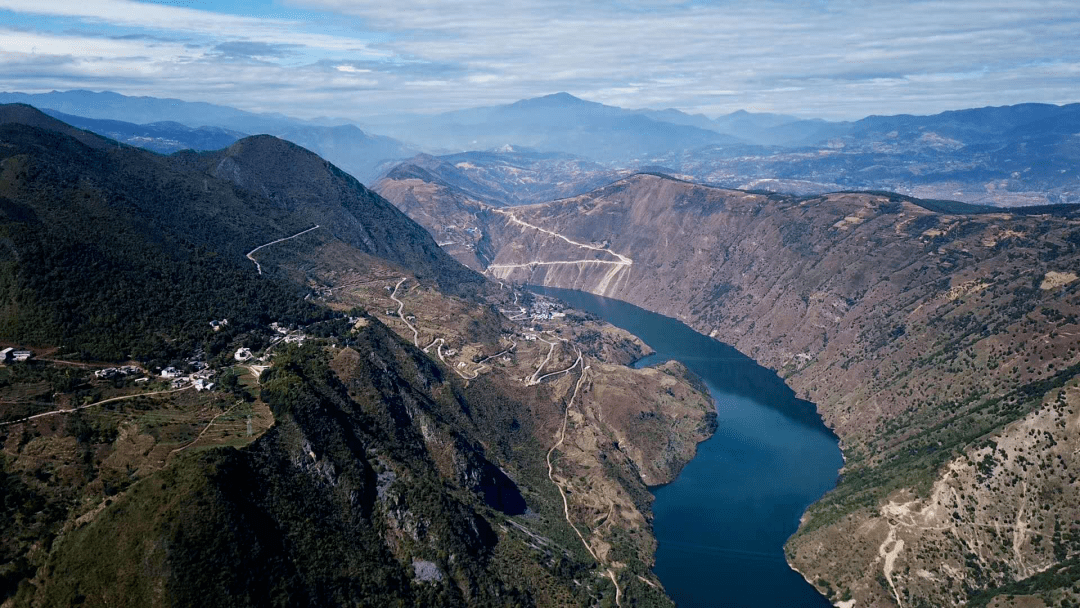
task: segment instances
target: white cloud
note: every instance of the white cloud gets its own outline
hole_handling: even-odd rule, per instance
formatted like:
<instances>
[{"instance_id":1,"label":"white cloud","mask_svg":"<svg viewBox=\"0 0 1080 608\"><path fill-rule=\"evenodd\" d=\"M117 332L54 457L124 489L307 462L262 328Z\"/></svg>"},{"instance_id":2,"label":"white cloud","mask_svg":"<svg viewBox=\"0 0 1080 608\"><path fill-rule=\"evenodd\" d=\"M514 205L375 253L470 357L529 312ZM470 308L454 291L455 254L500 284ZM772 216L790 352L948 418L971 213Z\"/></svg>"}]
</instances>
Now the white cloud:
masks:
<instances>
[{"instance_id":1,"label":"white cloud","mask_svg":"<svg viewBox=\"0 0 1080 608\"><path fill-rule=\"evenodd\" d=\"M14 54L41 55L65 55L75 57L93 57L98 59L132 57L166 59L178 59L194 55L181 43L149 43L139 40L119 40L100 37L90 37L19 31L8 29L0 29L0 52Z\"/></svg>"},{"instance_id":2,"label":"white cloud","mask_svg":"<svg viewBox=\"0 0 1080 608\"><path fill-rule=\"evenodd\" d=\"M339 71L349 73L370 73L372 70L358 68L351 65L342 64L334 67Z\"/></svg>"},{"instance_id":3,"label":"white cloud","mask_svg":"<svg viewBox=\"0 0 1080 608\"><path fill-rule=\"evenodd\" d=\"M117 26L200 34L219 38L257 40L275 44L298 45L322 50L361 52L378 57L386 57L386 53L369 49L367 43L358 38L328 35L316 32L307 31L304 23L294 20L256 18L128 0L0 0L0 9L31 15L72 18Z\"/></svg>"},{"instance_id":4,"label":"white cloud","mask_svg":"<svg viewBox=\"0 0 1080 608\"><path fill-rule=\"evenodd\" d=\"M286 0L299 9L289 19L249 17L128 0L0 0L0 10L140 33L149 30L185 39L189 45L141 38L126 39L5 30L0 41L0 69L8 86L43 86L52 73L59 89L65 81L134 93L181 96L303 115L360 115L412 109L431 111L503 102L564 90L600 101L631 106L671 107L716 113L747 107L826 117L856 117L870 113L929 112L965 106L1040 101L1078 101L1080 53L1073 38L1080 27L1080 5L1073 0L973 0L896 2L839 0L809 3L773 1L704 3L673 0L571 2L567 0L393 0ZM57 57L37 74L27 73L28 57L44 53ZM314 22L310 10L329 12ZM18 79L5 73L20 64Z\"/></svg>"},{"instance_id":5,"label":"white cloud","mask_svg":"<svg viewBox=\"0 0 1080 608\"><path fill-rule=\"evenodd\" d=\"M289 22L232 16L207 11L127 0L0 0L0 8L14 12L41 15L84 18L112 24L181 31L227 33L248 28L259 28L276 25L287 28Z\"/></svg>"}]
</instances>

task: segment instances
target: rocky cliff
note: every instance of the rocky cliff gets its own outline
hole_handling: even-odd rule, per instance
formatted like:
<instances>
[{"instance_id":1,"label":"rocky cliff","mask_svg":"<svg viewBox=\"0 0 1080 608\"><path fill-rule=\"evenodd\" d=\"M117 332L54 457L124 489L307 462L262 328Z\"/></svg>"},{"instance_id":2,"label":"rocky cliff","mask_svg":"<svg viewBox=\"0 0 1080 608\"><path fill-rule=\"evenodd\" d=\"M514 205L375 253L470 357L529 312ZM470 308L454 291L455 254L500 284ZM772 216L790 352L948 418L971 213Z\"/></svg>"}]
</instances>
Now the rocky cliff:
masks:
<instances>
[{"instance_id":1,"label":"rocky cliff","mask_svg":"<svg viewBox=\"0 0 1080 608\"><path fill-rule=\"evenodd\" d=\"M1080 443L1077 431L1080 313L1080 213L1065 207L1002 213L881 193L846 193L801 197L708 188L658 175L640 174L579 197L543 204L485 211L483 237L492 255L486 272L501 279L583 290L622 299L681 320L736 347L779 372L798 393L817 402L824 420L840 435L847 462L839 487L810 510L788 548L790 561L824 592L845 605L954 605L1078 555L1080 532L1075 504Z\"/></svg>"}]
</instances>

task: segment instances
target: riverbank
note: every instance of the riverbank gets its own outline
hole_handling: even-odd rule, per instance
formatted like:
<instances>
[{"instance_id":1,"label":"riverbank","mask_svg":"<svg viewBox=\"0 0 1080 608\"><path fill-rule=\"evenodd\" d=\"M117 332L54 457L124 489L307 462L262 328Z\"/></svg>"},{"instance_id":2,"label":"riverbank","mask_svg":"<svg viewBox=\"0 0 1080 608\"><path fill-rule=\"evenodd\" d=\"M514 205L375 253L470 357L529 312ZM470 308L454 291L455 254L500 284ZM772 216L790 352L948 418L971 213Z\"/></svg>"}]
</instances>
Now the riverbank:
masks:
<instances>
[{"instance_id":1,"label":"riverbank","mask_svg":"<svg viewBox=\"0 0 1080 608\"><path fill-rule=\"evenodd\" d=\"M697 453L671 484L649 488L654 495L652 527L658 542L654 571L672 598L681 606L708 606L757 607L762 605L820 607L832 606L799 574L788 566L782 545L796 530L805 508L834 486L842 460L835 436L821 421L811 403L798 399L776 374L760 366L731 347L696 332L680 322L619 301L567 290L538 289L539 293L559 298L576 308L590 312L638 337L657 352L636 365L678 360L703 380L716 404L717 426L714 435L697 446Z\"/></svg>"}]
</instances>

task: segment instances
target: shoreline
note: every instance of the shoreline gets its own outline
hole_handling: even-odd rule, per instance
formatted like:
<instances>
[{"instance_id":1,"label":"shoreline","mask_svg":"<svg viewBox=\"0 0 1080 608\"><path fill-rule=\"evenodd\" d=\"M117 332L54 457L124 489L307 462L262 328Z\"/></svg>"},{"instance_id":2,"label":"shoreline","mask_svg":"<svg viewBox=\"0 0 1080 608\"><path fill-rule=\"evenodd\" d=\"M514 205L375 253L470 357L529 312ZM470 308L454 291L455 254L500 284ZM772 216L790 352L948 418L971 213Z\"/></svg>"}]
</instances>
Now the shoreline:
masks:
<instances>
[{"instance_id":1,"label":"shoreline","mask_svg":"<svg viewBox=\"0 0 1080 608\"><path fill-rule=\"evenodd\" d=\"M790 583L810 587L804 591L793 588L782 593L820 598L821 605L834 605L806 577L788 562L785 546L788 538L798 533L809 507L835 487L846 459L835 432L824 421L815 403L799 398L783 378L732 346L700 332L678 319L643 309L629 302L614 300L631 308L624 310L591 299L604 297L578 290L568 290L564 299L558 288L533 286L532 290L546 296L561 299L574 309L589 312L632 334L661 356L648 356L648 364L660 364L667 360L679 361L706 388L717 416L700 441L696 442L694 453L667 483L645 486L656 503L657 492L684 478L684 468L703 456L701 448L709 439L715 439L724 427L731 427L737 432L748 419L730 416L744 406L735 405L736 410L722 409L725 395L751 403L753 407L778 414L787 420L775 432L788 434L788 441L798 441L804 432L813 434L815 443L839 456L828 456L817 470L821 495L807 492L803 508L791 514L790 524L783 524L782 529L791 530L770 549L763 545L761 551L777 551L786 569L800 575ZM661 579L656 569L659 550L665 540L658 537L656 523L667 516L667 528L674 522L669 507L658 513L653 509L650 531L657 544L652 556L652 573L664 586L668 594L689 584L673 571L666 573L671 580ZM755 476L767 475L758 462L748 462L744 471L732 478L735 483L749 483L746 492L752 492ZM693 499L703 481L695 480L695 487L688 487L671 496L676 500ZM717 519L719 526L740 526L741 516ZM721 494L711 493L706 489L697 500L726 500ZM677 546L682 536L666 531L667 541ZM640 318L633 308L661 318L647 321ZM701 592L699 587L685 587L684 593ZM683 329L663 325L661 319L680 325ZM725 544L715 538L704 541L719 546ZM643 357L631 365L636 368L642 367ZM737 498L742 490L736 489L730 496ZM773 526L783 522L766 522L762 524ZM765 415L770 421L772 414L751 414L751 416ZM822 441L826 439L831 448L825 448ZM777 479L771 486L784 483ZM688 491L684 498L674 498ZM778 454L786 452L777 446ZM757 519L747 525L758 525Z\"/></svg>"}]
</instances>

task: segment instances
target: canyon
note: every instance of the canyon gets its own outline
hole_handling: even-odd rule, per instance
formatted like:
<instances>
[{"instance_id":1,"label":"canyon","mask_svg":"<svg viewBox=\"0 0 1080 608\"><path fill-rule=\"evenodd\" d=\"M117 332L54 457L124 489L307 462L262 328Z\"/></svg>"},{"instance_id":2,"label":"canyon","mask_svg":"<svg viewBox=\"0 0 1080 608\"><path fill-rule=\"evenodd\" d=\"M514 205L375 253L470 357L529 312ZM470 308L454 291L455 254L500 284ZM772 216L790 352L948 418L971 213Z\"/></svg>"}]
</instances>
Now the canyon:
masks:
<instances>
[{"instance_id":1,"label":"canyon","mask_svg":"<svg viewBox=\"0 0 1080 608\"><path fill-rule=\"evenodd\" d=\"M585 194L542 204L498 208L475 200L455 208L473 226L472 262L500 281L574 289L619 299L677 319L736 348L774 370L801 396L816 402L823 419L839 435L847 461L838 488L810 508L786 549L789 562L839 606L954 606L1068 564L1080 551L1080 511L1076 506L1080 396L1078 339L1080 303L1080 213L1069 207L993 210L877 192L845 192L803 197L707 187L660 174L636 174ZM442 230L440 189L432 189L415 219L435 234ZM382 181L375 187L392 201L428 185L415 178ZM1050 584L1043 595L1051 602L1072 601L1076 595L1071 580Z\"/></svg>"}]
</instances>

